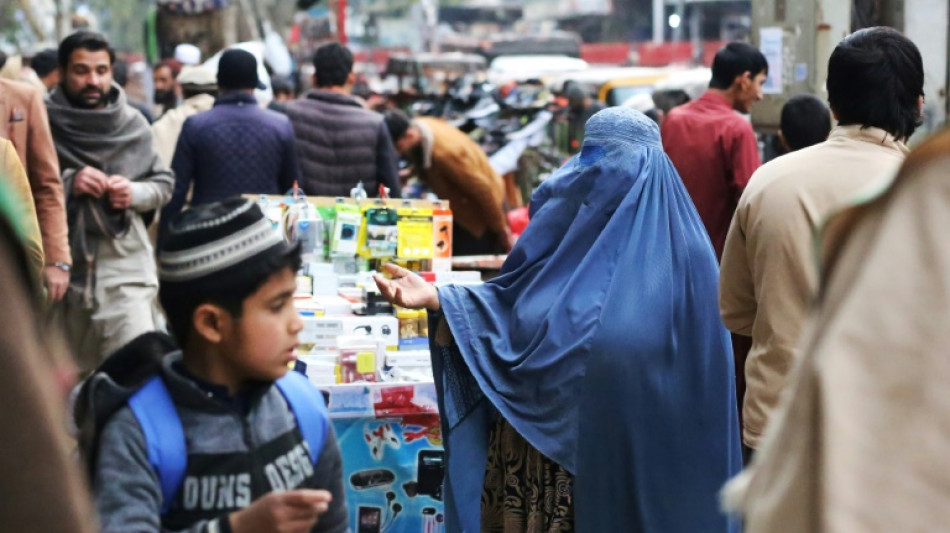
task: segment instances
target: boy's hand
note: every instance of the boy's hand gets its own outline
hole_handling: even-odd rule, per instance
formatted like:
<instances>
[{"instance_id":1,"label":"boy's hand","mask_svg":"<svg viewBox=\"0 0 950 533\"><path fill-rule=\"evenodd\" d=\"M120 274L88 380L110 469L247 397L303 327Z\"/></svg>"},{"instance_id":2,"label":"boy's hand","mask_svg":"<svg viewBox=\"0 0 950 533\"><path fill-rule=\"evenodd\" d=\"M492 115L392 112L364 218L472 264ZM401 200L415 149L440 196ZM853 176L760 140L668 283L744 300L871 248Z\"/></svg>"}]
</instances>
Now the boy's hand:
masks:
<instances>
[{"instance_id":1,"label":"boy's hand","mask_svg":"<svg viewBox=\"0 0 950 533\"><path fill-rule=\"evenodd\" d=\"M308 533L316 524L319 516L327 511L332 497L330 491L322 490L300 489L290 491L269 493L256 501L249 507L231 514L229 518L231 527L233 533Z\"/></svg>"}]
</instances>

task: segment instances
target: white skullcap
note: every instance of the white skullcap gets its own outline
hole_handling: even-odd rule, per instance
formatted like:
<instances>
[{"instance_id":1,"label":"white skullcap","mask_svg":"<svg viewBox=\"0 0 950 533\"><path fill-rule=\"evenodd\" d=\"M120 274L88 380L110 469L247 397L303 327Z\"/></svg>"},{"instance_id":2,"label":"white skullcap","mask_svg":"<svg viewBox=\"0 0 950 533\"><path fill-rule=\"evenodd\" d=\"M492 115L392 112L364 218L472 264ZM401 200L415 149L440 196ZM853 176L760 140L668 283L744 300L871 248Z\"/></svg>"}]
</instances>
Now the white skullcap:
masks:
<instances>
[{"instance_id":1,"label":"white skullcap","mask_svg":"<svg viewBox=\"0 0 950 533\"><path fill-rule=\"evenodd\" d=\"M201 60L201 52L199 48L191 44L183 43L176 46L174 56L175 59L184 65L188 65L191 66L199 64Z\"/></svg>"},{"instance_id":2,"label":"white skullcap","mask_svg":"<svg viewBox=\"0 0 950 533\"><path fill-rule=\"evenodd\" d=\"M179 85L189 85L204 86L217 84L216 73L207 67L201 66L184 66L181 71L177 79Z\"/></svg>"},{"instance_id":3,"label":"white skullcap","mask_svg":"<svg viewBox=\"0 0 950 533\"><path fill-rule=\"evenodd\" d=\"M655 108L656 107L651 95L646 93L639 93L626 100L622 105L625 107L631 108L642 113L644 113Z\"/></svg>"}]
</instances>

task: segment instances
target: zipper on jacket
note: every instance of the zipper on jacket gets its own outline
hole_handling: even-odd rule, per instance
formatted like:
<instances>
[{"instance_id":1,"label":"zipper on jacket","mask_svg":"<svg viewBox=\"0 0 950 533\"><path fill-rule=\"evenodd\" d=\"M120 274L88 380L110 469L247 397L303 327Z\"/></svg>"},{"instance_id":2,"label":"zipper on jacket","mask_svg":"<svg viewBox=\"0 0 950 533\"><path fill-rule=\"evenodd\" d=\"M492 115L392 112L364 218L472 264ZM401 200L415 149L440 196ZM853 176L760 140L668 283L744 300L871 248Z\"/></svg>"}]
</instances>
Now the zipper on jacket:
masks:
<instances>
[{"instance_id":1,"label":"zipper on jacket","mask_svg":"<svg viewBox=\"0 0 950 533\"><path fill-rule=\"evenodd\" d=\"M250 415L246 416L237 415L241 419L242 435L250 460L251 490L251 494L252 502L261 496L268 492L265 482L263 469L261 468L260 461L255 449L251 426L249 421Z\"/></svg>"}]
</instances>

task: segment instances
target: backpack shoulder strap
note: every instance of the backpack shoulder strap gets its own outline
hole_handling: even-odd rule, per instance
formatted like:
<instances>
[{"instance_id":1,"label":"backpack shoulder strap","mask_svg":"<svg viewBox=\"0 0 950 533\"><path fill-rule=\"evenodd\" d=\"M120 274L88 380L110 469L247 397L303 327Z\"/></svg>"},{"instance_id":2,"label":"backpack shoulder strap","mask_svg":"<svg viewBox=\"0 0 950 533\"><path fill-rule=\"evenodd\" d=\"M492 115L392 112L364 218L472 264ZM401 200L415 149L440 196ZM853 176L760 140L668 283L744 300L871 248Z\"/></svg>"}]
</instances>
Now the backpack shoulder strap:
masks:
<instances>
[{"instance_id":1,"label":"backpack shoulder strap","mask_svg":"<svg viewBox=\"0 0 950 533\"><path fill-rule=\"evenodd\" d=\"M313 386L305 376L295 371L289 371L284 377L276 381L276 385L283 395L293 412L302 435L309 448L312 462L315 466L316 464L328 432L328 415L323 396L317 388Z\"/></svg>"},{"instance_id":2,"label":"backpack shoulder strap","mask_svg":"<svg viewBox=\"0 0 950 533\"><path fill-rule=\"evenodd\" d=\"M155 376L147 381L128 401L129 406L141 426L147 446L148 460L158 476L161 485L162 499L162 515L167 513L175 496L184 480L187 464L187 453L184 431L176 408L161 376Z\"/></svg>"}]
</instances>

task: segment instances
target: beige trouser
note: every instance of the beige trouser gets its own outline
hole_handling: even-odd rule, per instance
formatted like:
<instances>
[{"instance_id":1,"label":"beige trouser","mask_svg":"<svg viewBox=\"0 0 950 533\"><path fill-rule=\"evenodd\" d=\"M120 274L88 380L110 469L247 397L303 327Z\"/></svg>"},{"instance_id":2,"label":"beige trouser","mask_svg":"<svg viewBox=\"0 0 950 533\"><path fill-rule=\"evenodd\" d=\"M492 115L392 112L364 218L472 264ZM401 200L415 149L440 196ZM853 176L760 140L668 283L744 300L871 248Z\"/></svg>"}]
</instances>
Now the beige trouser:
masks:
<instances>
[{"instance_id":1,"label":"beige trouser","mask_svg":"<svg viewBox=\"0 0 950 533\"><path fill-rule=\"evenodd\" d=\"M81 377L93 370L103 359L141 334L163 328L164 322L156 304L157 285L138 282L109 286L98 286L95 291L96 305L92 310L73 303L63 303L55 306L53 316L62 326L68 345L72 351Z\"/></svg>"}]
</instances>

